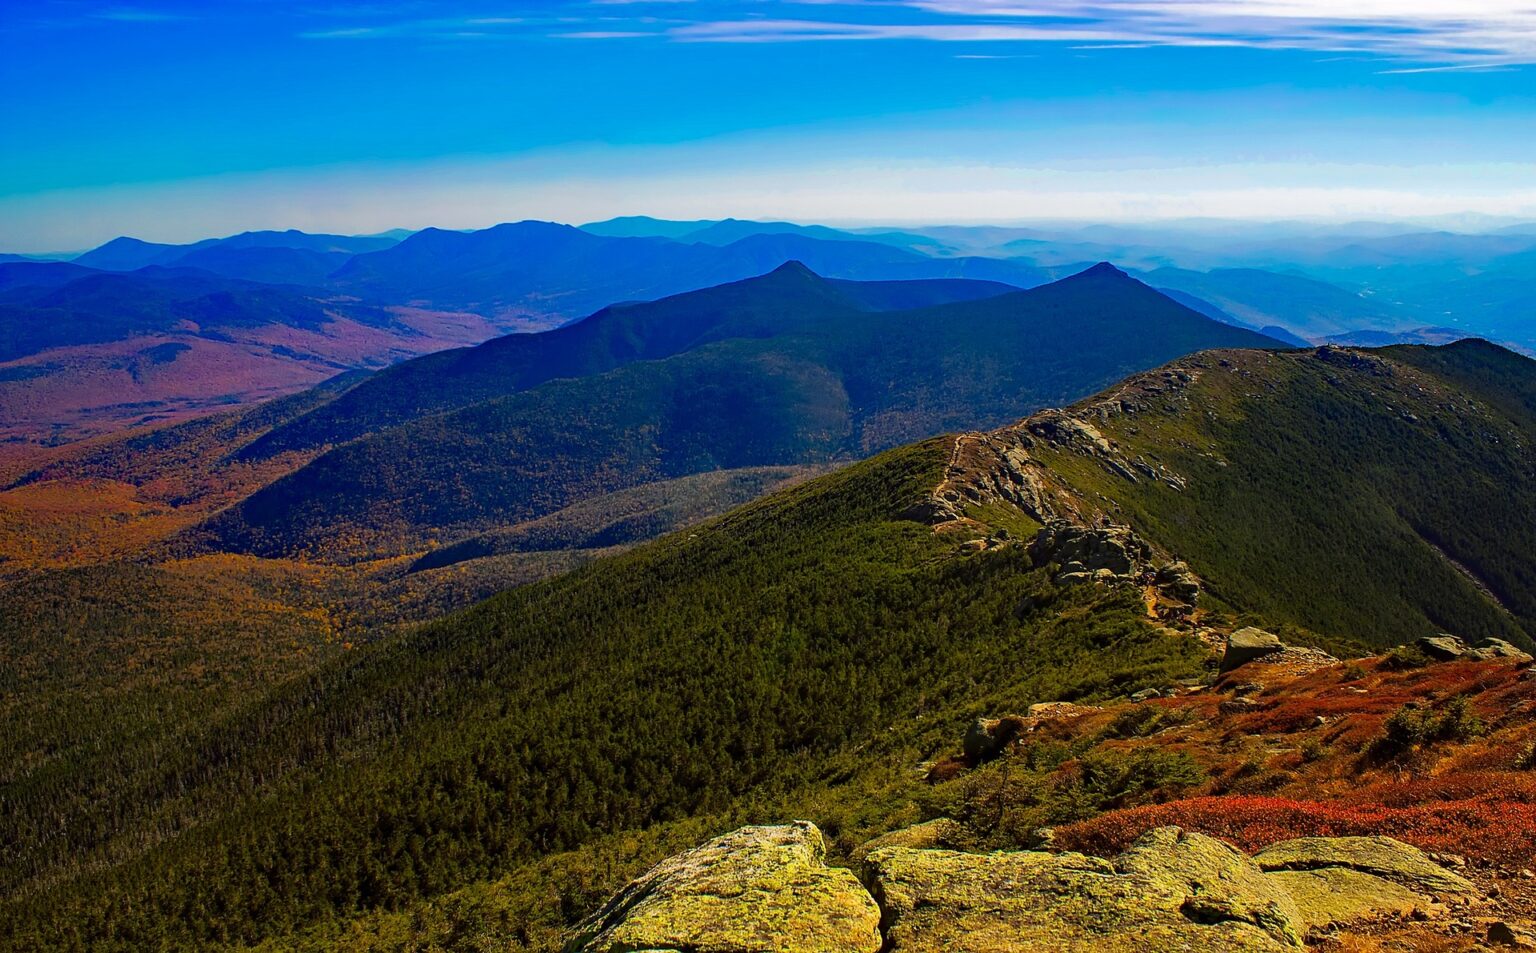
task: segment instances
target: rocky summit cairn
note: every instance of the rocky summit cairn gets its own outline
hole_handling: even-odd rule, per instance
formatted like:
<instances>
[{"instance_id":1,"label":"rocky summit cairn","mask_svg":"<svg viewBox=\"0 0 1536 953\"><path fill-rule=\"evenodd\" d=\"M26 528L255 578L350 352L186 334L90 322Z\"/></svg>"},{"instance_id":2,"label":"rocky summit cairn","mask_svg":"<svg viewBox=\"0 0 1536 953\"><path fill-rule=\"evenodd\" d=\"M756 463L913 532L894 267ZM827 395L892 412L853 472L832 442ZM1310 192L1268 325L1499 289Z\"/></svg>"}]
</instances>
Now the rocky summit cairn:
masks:
<instances>
[{"instance_id":1,"label":"rocky summit cairn","mask_svg":"<svg viewBox=\"0 0 1536 953\"><path fill-rule=\"evenodd\" d=\"M565 948L572 953L874 953L881 947L878 909L851 870L826 867L822 833L810 822L798 821L788 825L743 828L662 862L634 881L580 926Z\"/></svg>"},{"instance_id":2,"label":"rocky summit cairn","mask_svg":"<svg viewBox=\"0 0 1536 953\"><path fill-rule=\"evenodd\" d=\"M581 927L568 950L610 953L875 953L999 953L1016 950L1037 953L1279 953L1302 950L1309 933L1388 917L1433 914L1443 899L1471 896L1474 886L1409 845L1384 837L1304 838L1278 843L1251 858L1215 838L1169 826L1152 830L1112 861L1070 852L1009 851L980 854L943 849L954 823L937 821L882 836L857 851L872 898L847 870L828 869L822 862L820 833L810 823L742 829L664 862L631 884Z\"/></svg>"}]
</instances>

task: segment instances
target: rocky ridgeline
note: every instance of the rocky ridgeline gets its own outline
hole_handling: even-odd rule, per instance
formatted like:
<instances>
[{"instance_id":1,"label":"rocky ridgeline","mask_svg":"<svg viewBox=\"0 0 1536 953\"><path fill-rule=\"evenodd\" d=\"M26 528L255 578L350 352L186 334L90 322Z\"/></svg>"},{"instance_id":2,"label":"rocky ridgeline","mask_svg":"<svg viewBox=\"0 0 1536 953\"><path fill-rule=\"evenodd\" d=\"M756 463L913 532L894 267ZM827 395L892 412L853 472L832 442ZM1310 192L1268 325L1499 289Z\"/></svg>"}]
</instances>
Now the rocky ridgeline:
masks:
<instances>
[{"instance_id":1,"label":"rocky ridgeline","mask_svg":"<svg viewBox=\"0 0 1536 953\"><path fill-rule=\"evenodd\" d=\"M964 521L968 504L1011 503L1041 525L1063 520L1082 526L1092 525L1104 514L1061 480L1030 451L1048 447L1093 459L1110 472L1130 482L1157 481L1179 491L1186 487L1184 478L1160 463L1124 453L1097 425L1114 416L1140 414L1155 405L1186 400L1183 393L1205 366L1193 357L1178 365L1130 378L1092 403L1075 406L1073 410L1045 409L1012 426L986 433L973 433L956 436L945 478L927 499L910 509L908 517L939 526Z\"/></svg>"},{"instance_id":2,"label":"rocky ridgeline","mask_svg":"<svg viewBox=\"0 0 1536 953\"><path fill-rule=\"evenodd\" d=\"M790 825L742 828L663 862L633 882L579 927L566 948L571 953L940 953L1034 951L1041 953L1154 953L1195 950L1238 953L1299 950L1312 932L1385 918L1437 915L1444 902L1473 896L1473 884L1412 846L1384 837L1304 838L1277 843L1250 857L1214 838L1168 826L1152 830L1114 859L1040 851L968 853L931 846L941 821L885 836L861 852L861 873L827 866L822 836L814 825L800 820Z\"/></svg>"}]
</instances>

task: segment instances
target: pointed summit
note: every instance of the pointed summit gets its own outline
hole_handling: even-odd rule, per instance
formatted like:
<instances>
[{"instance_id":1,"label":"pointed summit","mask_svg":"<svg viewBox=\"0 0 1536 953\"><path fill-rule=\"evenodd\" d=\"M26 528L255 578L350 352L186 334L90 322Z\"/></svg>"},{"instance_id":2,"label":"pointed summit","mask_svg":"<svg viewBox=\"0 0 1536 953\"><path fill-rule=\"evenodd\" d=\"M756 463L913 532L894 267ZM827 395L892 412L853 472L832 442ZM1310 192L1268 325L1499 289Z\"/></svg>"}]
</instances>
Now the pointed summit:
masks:
<instances>
[{"instance_id":1,"label":"pointed summit","mask_svg":"<svg viewBox=\"0 0 1536 953\"><path fill-rule=\"evenodd\" d=\"M1129 275L1108 261L1101 261L1091 267L1070 277L1084 278L1089 277L1110 277L1129 278Z\"/></svg>"},{"instance_id":2,"label":"pointed summit","mask_svg":"<svg viewBox=\"0 0 1536 953\"><path fill-rule=\"evenodd\" d=\"M785 261L768 274L777 275L800 275L820 279L819 275L802 262L796 259L791 259Z\"/></svg>"}]
</instances>

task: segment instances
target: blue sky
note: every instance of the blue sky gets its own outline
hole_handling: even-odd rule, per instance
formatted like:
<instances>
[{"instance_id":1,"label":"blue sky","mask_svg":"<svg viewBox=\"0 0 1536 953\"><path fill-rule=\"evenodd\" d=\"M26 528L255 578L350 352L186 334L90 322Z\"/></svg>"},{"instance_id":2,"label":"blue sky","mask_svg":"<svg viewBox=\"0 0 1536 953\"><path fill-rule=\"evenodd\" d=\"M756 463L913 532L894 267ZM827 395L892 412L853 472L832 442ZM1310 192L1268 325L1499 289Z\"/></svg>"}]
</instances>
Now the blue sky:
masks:
<instances>
[{"instance_id":1,"label":"blue sky","mask_svg":"<svg viewBox=\"0 0 1536 953\"><path fill-rule=\"evenodd\" d=\"M267 226L355 232L432 224L466 228L526 217L573 221L637 212L672 217L778 217L836 222L1147 220L1191 216L1342 219L1483 215L1536 218L1536 11L1528 0L896 0L853 3L758 0L292 3L258 0L130 5L64 0L7 3L0 32L0 250L86 247L120 233L171 241Z\"/></svg>"}]
</instances>

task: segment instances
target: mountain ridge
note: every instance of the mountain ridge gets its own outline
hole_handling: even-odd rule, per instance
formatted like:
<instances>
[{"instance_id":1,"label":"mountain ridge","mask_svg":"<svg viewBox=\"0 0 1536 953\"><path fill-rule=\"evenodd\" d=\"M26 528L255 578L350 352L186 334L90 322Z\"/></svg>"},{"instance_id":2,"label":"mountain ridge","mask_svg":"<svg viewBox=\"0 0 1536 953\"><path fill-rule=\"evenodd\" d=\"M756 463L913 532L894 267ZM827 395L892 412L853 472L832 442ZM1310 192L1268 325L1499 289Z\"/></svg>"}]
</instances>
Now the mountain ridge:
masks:
<instances>
[{"instance_id":1,"label":"mountain ridge","mask_svg":"<svg viewBox=\"0 0 1536 953\"><path fill-rule=\"evenodd\" d=\"M1533 511L1536 363L1484 342L1433 348L1202 351L1078 401L986 432L943 436L898 448L756 501L706 523L345 655L239 708L127 741L105 761L82 753L45 788L17 784L12 830L52 829L57 791L93 791L122 764L144 764L102 804L71 800L81 817L48 852L28 857L27 878L62 870L61 879L0 906L0 935L39 947L71 930L129 947L153 935L176 947L289 939L400 909L474 882L499 884L516 928L556 949L562 928L597 907L639 865L756 817L808 817L849 850L890 827L952 809L963 823L993 831L998 797L1084 821L1177 795L1206 776L1153 739L1160 723L1126 716L1097 755L1012 765L1033 787L1000 787L996 770L925 781L911 766L938 767L977 717L1065 700L1084 707L1214 677L1209 641L1269 618L1290 645L1396 644L1441 629L1448 613L1470 639L1501 630L1526 643L1536 598L1520 516ZM1037 533L1065 518L1083 538L1144 539L1151 553L1103 573L1079 573ZM1313 726L1318 708L1268 695L1220 709L1238 731L1258 716ZM1395 678L1396 690L1437 676L1407 656L1330 669L1332 679ZM1290 763L1288 754L1208 779L1234 805ZM1142 565L1161 574L1180 561L1200 592L1171 601L1143 586ZM1424 535L1490 584L1515 614L1505 615L1426 543ZM147 848L135 836L148 817L182 817ZM182 911L219 906L221 936ZM1360 731L1382 731L1392 706L1383 700ZM71 871L67 856L100 857L96 872ZM130 911L107 903L123 890L144 898ZM1193 705L1229 705L1221 688ZM1481 487L1478 473L1510 475Z\"/></svg>"},{"instance_id":2,"label":"mountain ridge","mask_svg":"<svg viewBox=\"0 0 1536 953\"><path fill-rule=\"evenodd\" d=\"M344 536L366 547L370 531L409 549L427 538L450 538L536 518L581 498L705 470L823 463L854 458L955 427L1002 422L1028 410L1083 393L1136 369L1205 345L1283 346L1260 335L1209 321L1107 264L1042 288L904 311L863 312L843 291L796 261L761 277L651 303L606 309L581 322L542 335L506 337L467 351L436 355L387 370L242 449L241 458L256 461L277 453L322 451L317 459L209 521L198 544L275 556L298 551L339 554L335 540Z\"/></svg>"}]
</instances>

